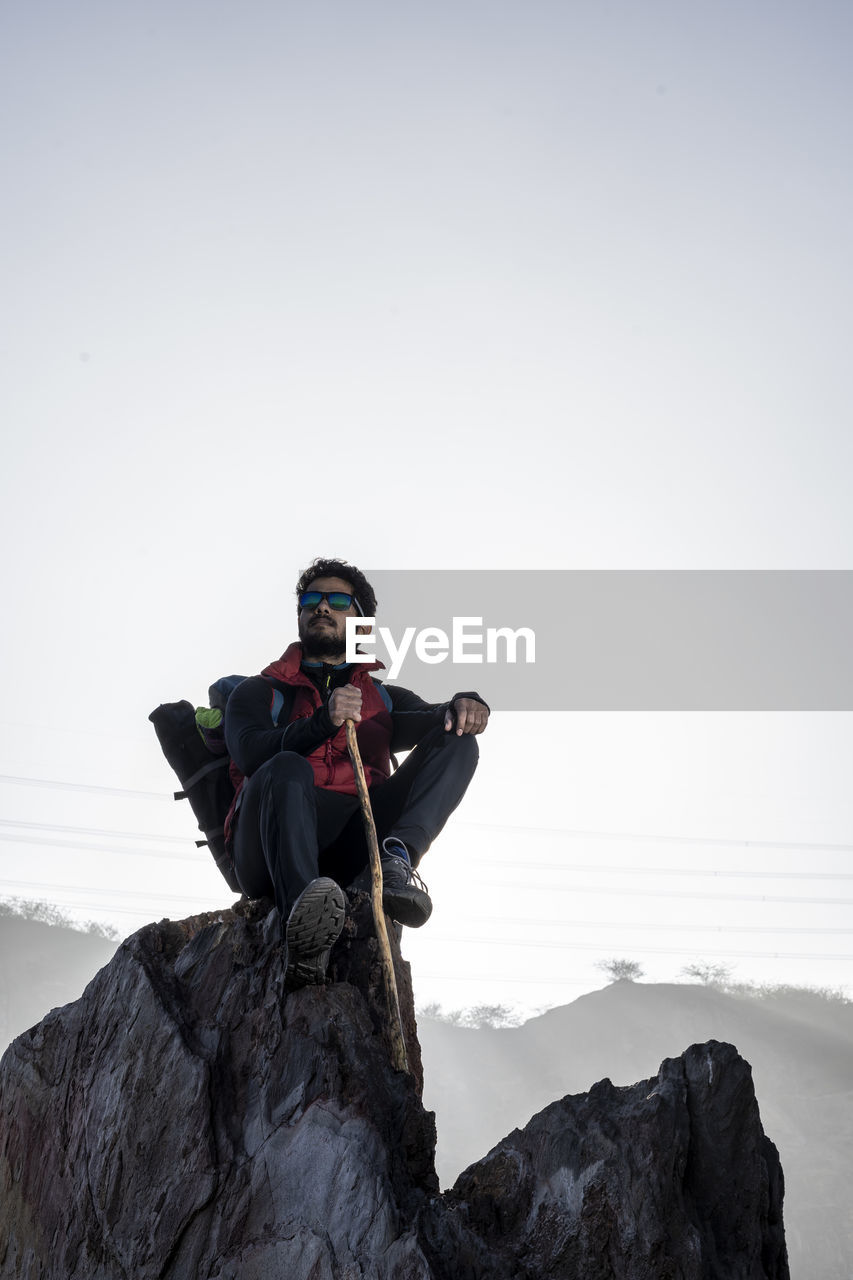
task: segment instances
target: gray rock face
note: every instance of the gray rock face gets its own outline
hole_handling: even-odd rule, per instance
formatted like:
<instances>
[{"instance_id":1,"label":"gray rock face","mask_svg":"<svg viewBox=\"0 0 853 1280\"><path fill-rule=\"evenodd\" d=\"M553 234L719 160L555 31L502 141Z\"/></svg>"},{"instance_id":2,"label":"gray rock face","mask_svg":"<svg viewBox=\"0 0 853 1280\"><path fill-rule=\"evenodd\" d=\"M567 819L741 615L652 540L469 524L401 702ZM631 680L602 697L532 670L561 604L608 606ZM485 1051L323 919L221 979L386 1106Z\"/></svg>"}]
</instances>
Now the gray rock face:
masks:
<instances>
[{"instance_id":1,"label":"gray rock face","mask_svg":"<svg viewBox=\"0 0 853 1280\"><path fill-rule=\"evenodd\" d=\"M763 1136L748 1067L732 1047L711 1042L663 1064L658 1079L618 1090L604 1080L589 1093L556 1101L464 1173L452 1191L441 1197L434 1169L435 1123L421 1105L421 1070L408 967L395 955L411 1075L390 1069L380 969L367 897L358 896L333 954L329 986L282 995L282 956L268 903L149 927L129 938L76 1003L57 1010L12 1044L0 1064L0 1276L31 1280L293 1280L510 1280L787 1280L781 1216L782 1176L774 1146Z\"/></svg>"},{"instance_id":2,"label":"gray rock face","mask_svg":"<svg viewBox=\"0 0 853 1280\"><path fill-rule=\"evenodd\" d=\"M588 1093L556 1101L498 1144L485 1158L465 1171L445 1199L445 1212L435 1223L437 1249L445 1256L454 1252L470 1266L456 1275L504 1277L574 1277L584 1280L751 1280L788 1277L781 1209L784 1183L776 1149L762 1132L749 1067L731 1046L710 1042L664 1062L657 1078L621 1089L604 1079Z\"/></svg>"}]
</instances>

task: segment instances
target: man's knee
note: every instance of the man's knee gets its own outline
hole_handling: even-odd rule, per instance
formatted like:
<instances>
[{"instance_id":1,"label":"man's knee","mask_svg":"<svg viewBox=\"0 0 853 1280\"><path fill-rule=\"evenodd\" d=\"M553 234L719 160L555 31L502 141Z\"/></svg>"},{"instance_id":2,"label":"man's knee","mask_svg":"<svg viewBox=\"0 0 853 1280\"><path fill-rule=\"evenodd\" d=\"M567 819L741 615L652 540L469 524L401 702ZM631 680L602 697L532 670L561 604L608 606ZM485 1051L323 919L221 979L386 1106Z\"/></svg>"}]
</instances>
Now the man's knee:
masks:
<instances>
[{"instance_id":1,"label":"man's knee","mask_svg":"<svg viewBox=\"0 0 853 1280\"><path fill-rule=\"evenodd\" d=\"M278 791L283 788L289 789L295 785L307 790L314 788L314 778L313 771L306 758L294 752L281 752L263 764L252 777L266 790Z\"/></svg>"},{"instance_id":2,"label":"man's knee","mask_svg":"<svg viewBox=\"0 0 853 1280\"><path fill-rule=\"evenodd\" d=\"M470 779L476 769L479 756L479 746L475 735L466 734L458 735L454 732L444 730L443 726L439 725L430 730L413 753L424 764L429 758L437 765L441 771L448 770L454 773L466 774Z\"/></svg>"},{"instance_id":3,"label":"man's knee","mask_svg":"<svg viewBox=\"0 0 853 1280\"><path fill-rule=\"evenodd\" d=\"M444 748L452 751L454 759L459 762L458 767L468 769L473 776L479 758L479 746L475 735L467 734L457 735L452 732L445 734Z\"/></svg>"}]
</instances>

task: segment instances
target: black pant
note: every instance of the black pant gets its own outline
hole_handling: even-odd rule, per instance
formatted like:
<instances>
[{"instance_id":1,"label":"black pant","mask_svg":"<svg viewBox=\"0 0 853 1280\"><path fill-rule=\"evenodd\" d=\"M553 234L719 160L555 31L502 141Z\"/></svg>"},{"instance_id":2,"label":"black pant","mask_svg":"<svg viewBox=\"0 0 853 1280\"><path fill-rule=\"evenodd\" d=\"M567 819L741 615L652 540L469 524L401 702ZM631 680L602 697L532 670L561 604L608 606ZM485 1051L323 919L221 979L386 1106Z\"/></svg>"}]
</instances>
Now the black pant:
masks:
<instances>
[{"instance_id":1,"label":"black pant","mask_svg":"<svg viewBox=\"0 0 853 1280\"><path fill-rule=\"evenodd\" d=\"M284 920L304 887L319 875L328 876L346 887L368 863L368 852L358 798L315 786L312 768L303 756L284 751L267 762L247 780L242 793L233 846L236 874L242 890L251 897L273 896ZM389 779L369 789L379 843L391 834L408 845L415 866L461 800L477 766L478 745L473 735L457 735L438 726L430 731Z\"/></svg>"}]
</instances>

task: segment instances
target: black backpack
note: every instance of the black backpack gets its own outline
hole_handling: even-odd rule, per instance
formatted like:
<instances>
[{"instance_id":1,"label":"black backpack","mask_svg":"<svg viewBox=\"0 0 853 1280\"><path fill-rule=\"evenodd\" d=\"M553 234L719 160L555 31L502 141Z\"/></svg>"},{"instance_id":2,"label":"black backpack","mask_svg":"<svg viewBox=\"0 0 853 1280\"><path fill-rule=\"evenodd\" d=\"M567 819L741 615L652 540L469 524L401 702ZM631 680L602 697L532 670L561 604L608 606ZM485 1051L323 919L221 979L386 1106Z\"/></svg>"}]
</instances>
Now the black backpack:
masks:
<instances>
[{"instance_id":1,"label":"black backpack","mask_svg":"<svg viewBox=\"0 0 853 1280\"><path fill-rule=\"evenodd\" d=\"M232 892L241 893L230 855L226 851L224 839L224 821L236 794L229 770L230 759L224 739L223 718L229 695L245 677L233 675L218 679L209 689L209 708L195 708L187 701L160 705L149 716L165 756L184 789L175 793L175 800L188 799L205 839L196 841L198 847L208 845L217 865Z\"/></svg>"}]
</instances>

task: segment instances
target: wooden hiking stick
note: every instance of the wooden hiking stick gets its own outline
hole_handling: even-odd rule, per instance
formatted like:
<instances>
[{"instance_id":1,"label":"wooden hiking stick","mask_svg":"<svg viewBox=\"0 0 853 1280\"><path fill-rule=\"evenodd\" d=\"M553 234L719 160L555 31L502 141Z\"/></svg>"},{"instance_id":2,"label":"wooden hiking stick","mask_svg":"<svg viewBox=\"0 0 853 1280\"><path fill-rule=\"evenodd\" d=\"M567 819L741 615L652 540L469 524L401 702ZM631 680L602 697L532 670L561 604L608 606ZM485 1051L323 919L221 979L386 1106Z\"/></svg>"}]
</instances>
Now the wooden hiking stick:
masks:
<instances>
[{"instance_id":1,"label":"wooden hiking stick","mask_svg":"<svg viewBox=\"0 0 853 1280\"><path fill-rule=\"evenodd\" d=\"M382 901L383 883L380 855L375 824L362 762L356 736L355 722L348 718L345 723L348 748L354 771L364 824L368 848L372 882L372 909L380 951L389 1017L392 1064L396 1070L408 1072L408 1066L397 987Z\"/></svg>"}]
</instances>

